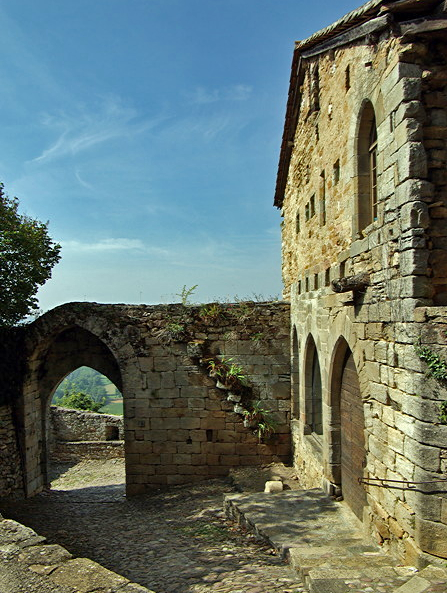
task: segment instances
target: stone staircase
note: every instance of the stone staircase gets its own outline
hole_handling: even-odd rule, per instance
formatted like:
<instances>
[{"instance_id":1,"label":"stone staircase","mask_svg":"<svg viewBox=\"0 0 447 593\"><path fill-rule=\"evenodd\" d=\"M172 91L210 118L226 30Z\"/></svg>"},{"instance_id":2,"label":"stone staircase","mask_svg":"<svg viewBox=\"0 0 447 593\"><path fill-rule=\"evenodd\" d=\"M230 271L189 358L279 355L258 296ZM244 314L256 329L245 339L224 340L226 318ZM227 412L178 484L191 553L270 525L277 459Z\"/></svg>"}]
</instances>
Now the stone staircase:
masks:
<instances>
[{"instance_id":1,"label":"stone staircase","mask_svg":"<svg viewBox=\"0 0 447 593\"><path fill-rule=\"evenodd\" d=\"M299 573L311 593L447 593L447 569L445 561L441 566L429 566L419 571L415 567L401 565L394 557L370 543L365 543L361 524L346 506L327 497L322 490L286 491L274 494L260 492L252 493L230 494L225 497L226 515L268 541Z\"/></svg>"}]
</instances>

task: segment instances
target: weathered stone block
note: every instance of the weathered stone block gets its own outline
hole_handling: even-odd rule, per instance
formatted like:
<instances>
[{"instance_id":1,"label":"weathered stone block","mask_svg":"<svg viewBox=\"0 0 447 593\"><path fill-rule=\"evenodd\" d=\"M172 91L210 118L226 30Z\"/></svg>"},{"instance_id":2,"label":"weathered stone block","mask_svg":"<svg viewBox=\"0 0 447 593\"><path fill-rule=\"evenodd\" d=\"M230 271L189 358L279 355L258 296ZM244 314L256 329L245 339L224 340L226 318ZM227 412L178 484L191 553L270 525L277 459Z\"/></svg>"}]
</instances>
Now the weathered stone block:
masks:
<instances>
[{"instance_id":1,"label":"weathered stone block","mask_svg":"<svg viewBox=\"0 0 447 593\"><path fill-rule=\"evenodd\" d=\"M77 558L72 560L69 560L57 568L49 575L49 579L53 582L62 587L72 588L81 593L89 593L89 592L102 589L107 590L116 590L123 587L130 582L129 580L121 576L106 569L100 565L86 558Z\"/></svg>"},{"instance_id":2,"label":"weathered stone block","mask_svg":"<svg viewBox=\"0 0 447 593\"><path fill-rule=\"evenodd\" d=\"M433 521L429 521L416 517L416 523L415 538L417 543L422 550L429 553L443 558L447 558L447 525Z\"/></svg>"},{"instance_id":3,"label":"weathered stone block","mask_svg":"<svg viewBox=\"0 0 447 593\"><path fill-rule=\"evenodd\" d=\"M427 275L427 267L429 254L428 251L421 249L412 249L404 251L400 254L400 271L403 276L412 275Z\"/></svg>"},{"instance_id":4,"label":"weathered stone block","mask_svg":"<svg viewBox=\"0 0 447 593\"><path fill-rule=\"evenodd\" d=\"M421 87L421 82L420 78L403 78L394 86L385 98L385 108L388 113L396 110L402 102L417 101L420 99Z\"/></svg>"},{"instance_id":5,"label":"weathered stone block","mask_svg":"<svg viewBox=\"0 0 447 593\"><path fill-rule=\"evenodd\" d=\"M427 156L423 144L420 142L409 142L403 145L396 153L397 157L398 178L399 184L410 178L418 178L423 179L427 177Z\"/></svg>"}]
</instances>

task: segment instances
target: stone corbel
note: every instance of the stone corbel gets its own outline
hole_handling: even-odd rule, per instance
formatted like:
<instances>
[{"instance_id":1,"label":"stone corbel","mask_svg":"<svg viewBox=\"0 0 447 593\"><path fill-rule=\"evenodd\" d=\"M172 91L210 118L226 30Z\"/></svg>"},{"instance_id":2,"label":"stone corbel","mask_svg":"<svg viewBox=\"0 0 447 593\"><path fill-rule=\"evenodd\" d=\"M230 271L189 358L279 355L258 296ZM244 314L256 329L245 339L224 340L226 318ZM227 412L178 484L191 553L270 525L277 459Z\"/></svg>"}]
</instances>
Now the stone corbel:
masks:
<instances>
[{"instance_id":1,"label":"stone corbel","mask_svg":"<svg viewBox=\"0 0 447 593\"><path fill-rule=\"evenodd\" d=\"M334 279L331 283L332 290L337 293L343 293L351 291L355 293L359 291L363 291L370 283L369 274L365 273Z\"/></svg>"}]
</instances>

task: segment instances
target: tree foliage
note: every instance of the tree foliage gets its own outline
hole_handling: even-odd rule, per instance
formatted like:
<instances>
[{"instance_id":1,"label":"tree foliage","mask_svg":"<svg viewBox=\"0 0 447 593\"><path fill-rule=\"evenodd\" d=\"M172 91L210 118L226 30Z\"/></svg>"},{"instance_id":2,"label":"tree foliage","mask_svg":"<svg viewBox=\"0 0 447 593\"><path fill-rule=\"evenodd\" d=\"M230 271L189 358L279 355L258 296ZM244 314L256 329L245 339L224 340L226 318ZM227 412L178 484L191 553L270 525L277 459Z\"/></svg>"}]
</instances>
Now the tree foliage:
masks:
<instances>
[{"instance_id":1,"label":"tree foliage","mask_svg":"<svg viewBox=\"0 0 447 593\"><path fill-rule=\"evenodd\" d=\"M101 407L105 406L106 400L104 396L100 401L96 401L89 395L82 392L72 392L66 394L59 398L54 398L52 403L58 406L77 409L85 411L99 412Z\"/></svg>"},{"instance_id":2,"label":"tree foliage","mask_svg":"<svg viewBox=\"0 0 447 593\"><path fill-rule=\"evenodd\" d=\"M48 223L43 223L18 212L19 203L17 198L9 198L4 191L4 186L0 182L0 326L13 326L19 322L28 315L38 310L36 294L39 287L45 283L51 276L51 270L59 260L60 245L54 243L48 234Z\"/></svg>"},{"instance_id":3,"label":"tree foliage","mask_svg":"<svg viewBox=\"0 0 447 593\"><path fill-rule=\"evenodd\" d=\"M104 396L107 400L108 396L115 397L121 394L110 380L97 371L89 367L82 366L71 373L60 383L55 392L54 399L58 399L65 395L75 392L81 392L89 394L94 401L100 401ZM109 386L113 386L112 390Z\"/></svg>"}]
</instances>

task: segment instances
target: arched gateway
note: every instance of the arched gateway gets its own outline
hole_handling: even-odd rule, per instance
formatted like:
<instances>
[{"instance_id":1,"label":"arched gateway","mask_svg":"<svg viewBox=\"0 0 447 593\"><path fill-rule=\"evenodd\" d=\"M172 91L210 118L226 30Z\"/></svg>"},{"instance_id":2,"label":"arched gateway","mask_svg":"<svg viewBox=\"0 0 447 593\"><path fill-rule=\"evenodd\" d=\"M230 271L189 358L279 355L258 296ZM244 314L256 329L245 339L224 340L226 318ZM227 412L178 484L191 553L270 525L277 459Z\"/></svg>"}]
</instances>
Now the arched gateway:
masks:
<instances>
[{"instance_id":1,"label":"arched gateway","mask_svg":"<svg viewBox=\"0 0 447 593\"><path fill-rule=\"evenodd\" d=\"M289 305L280 303L249 303L242 305L221 304L222 314L212 317L205 315L203 306L165 305L103 305L95 303L70 303L49 311L25 329L25 377L17 408L19 438L27 496L38 492L47 485L47 458L48 412L51 397L62 378L80 366L89 366L109 378L123 394L127 494L137 494L161 485L188 483L213 476L227 475L231 466L268 463L276 459L287 461L290 455L289 410L278 402L290 397L290 374L284 370L289 362ZM274 413L278 423L274 438L261 442L254 432L255 427L244 425L244 408L229 400L227 392L210 373L209 360L233 360L244 369L250 391L250 402L260 400ZM241 311L250 313L248 321L240 325ZM252 338L264 335L261 346ZM231 341L225 337L231 332L234 337Z\"/></svg>"}]
</instances>

